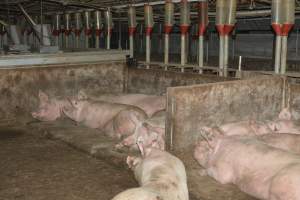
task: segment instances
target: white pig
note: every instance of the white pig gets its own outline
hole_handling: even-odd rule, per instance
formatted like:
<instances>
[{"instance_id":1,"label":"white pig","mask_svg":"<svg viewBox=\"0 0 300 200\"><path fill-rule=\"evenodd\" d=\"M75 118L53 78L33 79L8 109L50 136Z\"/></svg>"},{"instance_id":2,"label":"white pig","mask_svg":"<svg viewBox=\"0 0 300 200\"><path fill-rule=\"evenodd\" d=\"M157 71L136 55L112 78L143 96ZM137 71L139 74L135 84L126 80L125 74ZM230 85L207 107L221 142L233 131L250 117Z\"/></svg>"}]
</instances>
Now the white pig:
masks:
<instances>
[{"instance_id":1,"label":"white pig","mask_svg":"<svg viewBox=\"0 0 300 200\"><path fill-rule=\"evenodd\" d=\"M223 184L234 183L243 191L257 198L267 200L300 200L300 156L268 145L263 142L258 140L254 137L244 136L226 136L218 134L213 134L205 133L204 136L205 140L199 140L194 151L194 157L205 169L208 175L212 177L219 182Z\"/></svg>"},{"instance_id":2,"label":"white pig","mask_svg":"<svg viewBox=\"0 0 300 200\"><path fill-rule=\"evenodd\" d=\"M134 171L134 175L140 186L139 188L129 189L119 194L112 199L114 200L189 200L188 194L187 181L186 175L185 168L182 162L176 157L167 152L154 148L149 148L143 149L143 145L139 145L142 153L142 157L134 157L128 156L127 161L128 166Z\"/></svg>"},{"instance_id":3,"label":"white pig","mask_svg":"<svg viewBox=\"0 0 300 200\"><path fill-rule=\"evenodd\" d=\"M62 115L62 108L69 103L64 99L53 98L49 98L49 96L45 93L41 91L40 90L38 96L39 98L39 106L37 110L31 113L33 118L37 119L41 121L54 121L61 117Z\"/></svg>"}]
</instances>

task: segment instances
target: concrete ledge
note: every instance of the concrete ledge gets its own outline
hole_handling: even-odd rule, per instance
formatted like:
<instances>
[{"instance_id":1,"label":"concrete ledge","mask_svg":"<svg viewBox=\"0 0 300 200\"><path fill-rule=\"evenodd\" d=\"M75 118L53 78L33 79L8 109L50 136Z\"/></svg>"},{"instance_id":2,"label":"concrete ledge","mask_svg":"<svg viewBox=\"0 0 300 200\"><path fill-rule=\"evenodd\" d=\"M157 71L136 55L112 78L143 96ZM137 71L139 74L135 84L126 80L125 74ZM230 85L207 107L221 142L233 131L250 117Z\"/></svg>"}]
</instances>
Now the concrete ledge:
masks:
<instances>
[{"instance_id":1,"label":"concrete ledge","mask_svg":"<svg viewBox=\"0 0 300 200\"><path fill-rule=\"evenodd\" d=\"M126 55L129 55L129 51L123 50L101 50L103 51L85 52L71 52L67 53L45 54L36 54L20 55L16 55L0 56L0 68L7 68L24 66L39 65L59 64L76 63L88 63L108 61L126 61Z\"/></svg>"}]
</instances>

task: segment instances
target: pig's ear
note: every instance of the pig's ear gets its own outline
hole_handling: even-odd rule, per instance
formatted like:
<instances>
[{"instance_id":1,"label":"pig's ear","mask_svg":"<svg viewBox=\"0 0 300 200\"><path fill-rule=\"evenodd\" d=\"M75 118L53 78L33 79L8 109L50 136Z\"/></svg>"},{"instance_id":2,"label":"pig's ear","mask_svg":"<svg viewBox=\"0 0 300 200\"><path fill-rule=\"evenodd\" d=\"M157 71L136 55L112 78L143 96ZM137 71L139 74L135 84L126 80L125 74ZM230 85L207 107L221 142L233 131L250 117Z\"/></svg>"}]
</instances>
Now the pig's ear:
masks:
<instances>
[{"instance_id":1,"label":"pig's ear","mask_svg":"<svg viewBox=\"0 0 300 200\"><path fill-rule=\"evenodd\" d=\"M88 99L88 95L82 90L80 90L77 96L78 100L84 100Z\"/></svg>"},{"instance_id":2,"label":"pig's ear","mask_svg":"<svg viewBox=\"0 0 300 200\"><path fill-rule=\"evenodd\" d=\"M207 142L209 147L212 149L214 149L217 143L218 139L223 137L224 136L223 133L216 128L211 128L211 131L207 131L203 129L201 131L200 129L200 134L203 139Z\"/></svg>"},{"instance_id":3,"label":"pig's ear","mask_svg":"<svg viewBox=\"0 0 300 200\"><path fill-rule=\"evenodd\" d=\"M45 101L49 101L49 98L47 94L40 90L39 89L39 94L38 94L40 101L44 102Z\"/></svg>"},{"instance_id":4,"label":"pig's ear","mask_svg":"<svg viewBox=\"0 0 300 200\"><path fill-rule=\"evenodd\" d=\"M280 113L278 117L280 120L291 120L292 116L291 113L288 108L284 108Z\"/></svg>"}]
</instances>

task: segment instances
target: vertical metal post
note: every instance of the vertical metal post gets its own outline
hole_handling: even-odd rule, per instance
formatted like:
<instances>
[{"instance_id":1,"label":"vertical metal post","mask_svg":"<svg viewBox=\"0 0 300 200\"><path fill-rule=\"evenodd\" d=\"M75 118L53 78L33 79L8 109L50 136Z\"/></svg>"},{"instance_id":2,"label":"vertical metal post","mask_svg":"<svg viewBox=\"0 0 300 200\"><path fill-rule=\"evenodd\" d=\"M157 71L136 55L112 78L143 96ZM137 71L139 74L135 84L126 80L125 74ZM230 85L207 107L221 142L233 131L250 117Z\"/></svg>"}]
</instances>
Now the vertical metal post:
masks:
<instances>
[{"instance_id":1,"label":"vertical metal post","mask_svg":"<svg viewBox=\"0 0 300 200\"><path fill-rule=\"evenodd\" d=\"M299 35L298 37L299 33L299 28L297 28L296 37L296 56L298 56L298 47Z\"/></svg>"},{"instance_id":2,"label":"vertical metal post","mask_svg":"<svg viewBox=\"0 0 300 200\"><path fill-rule=\"evenodd\" d=\"M281 57L280 59L281 55L281 36L279 35L277 35L276 38L275 56L275 73L278 74L279 74L280 69Z\"/></svg>"},{"instance_id":3,"label":"vertical metal post","mask_svg":"<svg viewBox=\"0 0 300 200\"><path fill-rule=\"evenodd\" d=\"M203 72L202 67L203 69L204 56L203 51L204 53L204 36L199 34L198 41L198 61L199 73L202 74Z\"/></svg>"},{"instance_id":4,"label":"vertical metal post","mask_svg":"<svg viewBox=\"0 0 300 200\"><path fill-rule=\"evenodd\" d=\"M150 35L147 34L146 37L146 68L149 69L150 67L150 60L151 48L150 39Z\"/></svg>"},{"instance_id":5,"label":"vertical metal post","mask_svg":"<svg viewBox=\"0 0 300 200\"><path fill-rule=\"evenodd\" d=\"M280 36L282 37L281 40L281 64L280 68L281 74L285 74L286 72L287 56L287 36Z\"/></svg>"},{"instance_id":6,"label":"vertical metal post","mask_svg":"<svg viewBox=\"0 0 300 200\"><path fill-rule=\"evenodd\" d=\"M224 64L224 36L221 36L220 34L219 41L219 70L220 68L219 73L220 74L218 75L223 76Z\"/></svg>"},{"instance_id":7,"label":"vertical metal post","mask_svg":"<svg viewBox=\"0 0 300 200\"><path fill-rule=\"evenodd\" d=\"M122 41L122 30L121 17L121 13L119 10L119 25L118 23L119 27L118 26L119 30L118 29L119 33L118 48L120 51L122 48L121 39Z\"/></svg>"},{"instance_id":8,"label":"vertical metal post","mask_svg":"<svg viewBox=\"0 0 300 200\"><path fill-rule=\"evenodd\" d=\"M164 64L166 64L166 66L169 62L169 34L165 34L165 39L164 44L165 42L164 47ZM167 71L167 66L165 68Z\"/></svg>"},{"instance_id":9,"label":"vertical metal post","mask_svg":"<svg viewBox=\"0 0 300 200\"><path fill-rule=\"evenodd\" d=\"M227 77L228 73L228 63L229 53L228 55L229 49L229 37L230 36L226 35L224 37L224 62L223 61L224 74L223 72L224 77Z\"/></svg>"},{"instance_id":10,"label":"vertical metal post","mask_svg":"<svg viewBox=\"0 0 300 200\"><path fill-rule=\"evenodd\" d=\"M182 66L181 71L184 72L184 67L186 59L186 43L185 45L186 39L185 34L181 34L181 64Z\"/></svg>"}]
</instances>

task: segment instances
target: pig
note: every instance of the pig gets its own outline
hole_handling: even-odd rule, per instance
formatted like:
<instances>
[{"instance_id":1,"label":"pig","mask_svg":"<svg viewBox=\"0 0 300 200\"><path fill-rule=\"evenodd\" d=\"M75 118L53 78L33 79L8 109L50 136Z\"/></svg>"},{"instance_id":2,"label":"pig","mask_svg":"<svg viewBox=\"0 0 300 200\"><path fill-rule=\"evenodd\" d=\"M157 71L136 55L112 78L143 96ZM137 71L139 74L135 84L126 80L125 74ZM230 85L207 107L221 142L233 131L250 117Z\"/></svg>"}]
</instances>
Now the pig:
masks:
<instances>
[{"instance_id":1,"label":"pig","mask_svg":"<svg viewBox=\"0 0 300 200\"><path fill-rule=\"evenodd\" d=\"M268 127L274 132L277 133L285 133L300 134L300 128L295 125L292 119L292 116L288 108L284 108L280 113L278 117L279 118L275 120L267 123Z\"/></svg>"},{"instance_id":2,"label":"pig","mask_svg":"<svg viewBox=\"0 0 300 200\"><path fill-rule=\"evenodd\" d=\"M205 168L207 174L222 184L227 184L232 183L238 186L243 191L257 198L267 200L300 200L300 156L280 149L269 146L262 141L257 140L256 137L235 135L236 136L226 136L219 134L202 133L203 139L197 141L194 153L194 157L198 162L202 166Z\"/></svg>"},{"instance_id":3,"label":"pig","mask_svg":"<svg viewBox=\"0 0 300 200\"><path fill-rule=\"evenodd\" d=\"M245 121L235 122L222 125L218 127L204 127L201 129L207 132L221 132L225 135L227 136L236 135L259 135L268 134L273 132L269 126L263 123L258 122L253 120L247 120Z\"/></svg>"},{"instance_id":4,"label":"pig","mask_svg":"<svg viewBox=\"0 0 300 200\"><path fill-rule=\"evenodd\" d=\"M141 187L125 190L127 191L122 192L113 198L113 200L189 200L186 173L185 168L181 160L167 152L152 147L148 148L143 148L144 145L138 140L138 144L142 155L141 157L137 157L127 156L127 163L129 168L133 170L136 179Z\"/></svg>"},{"instance_id":5,"label":"pig","mask_svg":"<svg viewBox=\"0 0 300 200\"><path fill-rule=\"evenodd\" d=\"M38 95L39 97L39 106L38 110L31 113L32 117L41 121L45 121L47 122L56 120L62 116L62 108L68 103L67 100L60 99L54 98L49 98L47 94L41 91L40 90Z\"/></svg>"},{"instance_id":6,"label":"pig","mask_svg":"<svg viewBox=\"0 0 300 200\"><path fill-rule=\"evenodd\" d=\"M152 146L154 146L159 149L164 150L165 148L165 114L164 112L160 112L155 114L152 118L142 121L135 117L136 116L131 116L132 121L135 123L136 128L133 134L124 139L123 141L116 145L116 148L119 149L125 146L131 148L129 149L137 150L137 142L138 138L142 139L143 141L144 148Z\"/></svg>"},{"instance_id":7,"label":"pig","mask_svg":"<svg viewBox=\"0 0 300 200\"><path fill-rule=\"evenodd\" d=\"M149 95L141 94L117 94L111 95L113 94L110 94L106 95L101 95L96 97L92 96L89 96L90 99L97 100L114 103L125 104L135 106L145 111L148 117L152 117L156 112L160 111L164 111L166 107L166 97L164 96ZM84 96L89 97L82 91L80 91L81 95Z\"/></svg>"},{"instance_id":8,"label":"pig","mask_svg":"<svg viewBox=\"0 0 300 200\"><path fill-rule=\"evenodd\" d=\"M135 129L135 125L131 119L131 115L142 121L146 119L147 117L146 113L142 110L134 106L106 102L100 101L96 101L83 98L79 95L78 97L70 100L69 104L63 107L63 113L68 117L78 123L81 123L89 128L100 129L109 136L114 137L121 138L121 137L133 134Z\"/></svg>"},{"instance_id":9,"label":"pig","mask_svg":"<svg viewBox=\"0 0 300 200\"><path fill-rule=\"evenodd\" d=\"M283 133L278 133L276 134L268 134L257 136L258 139L262 141L268 145L294 153L300 154L300 135L295 134Z\"/></svg>"}]
</instances>

